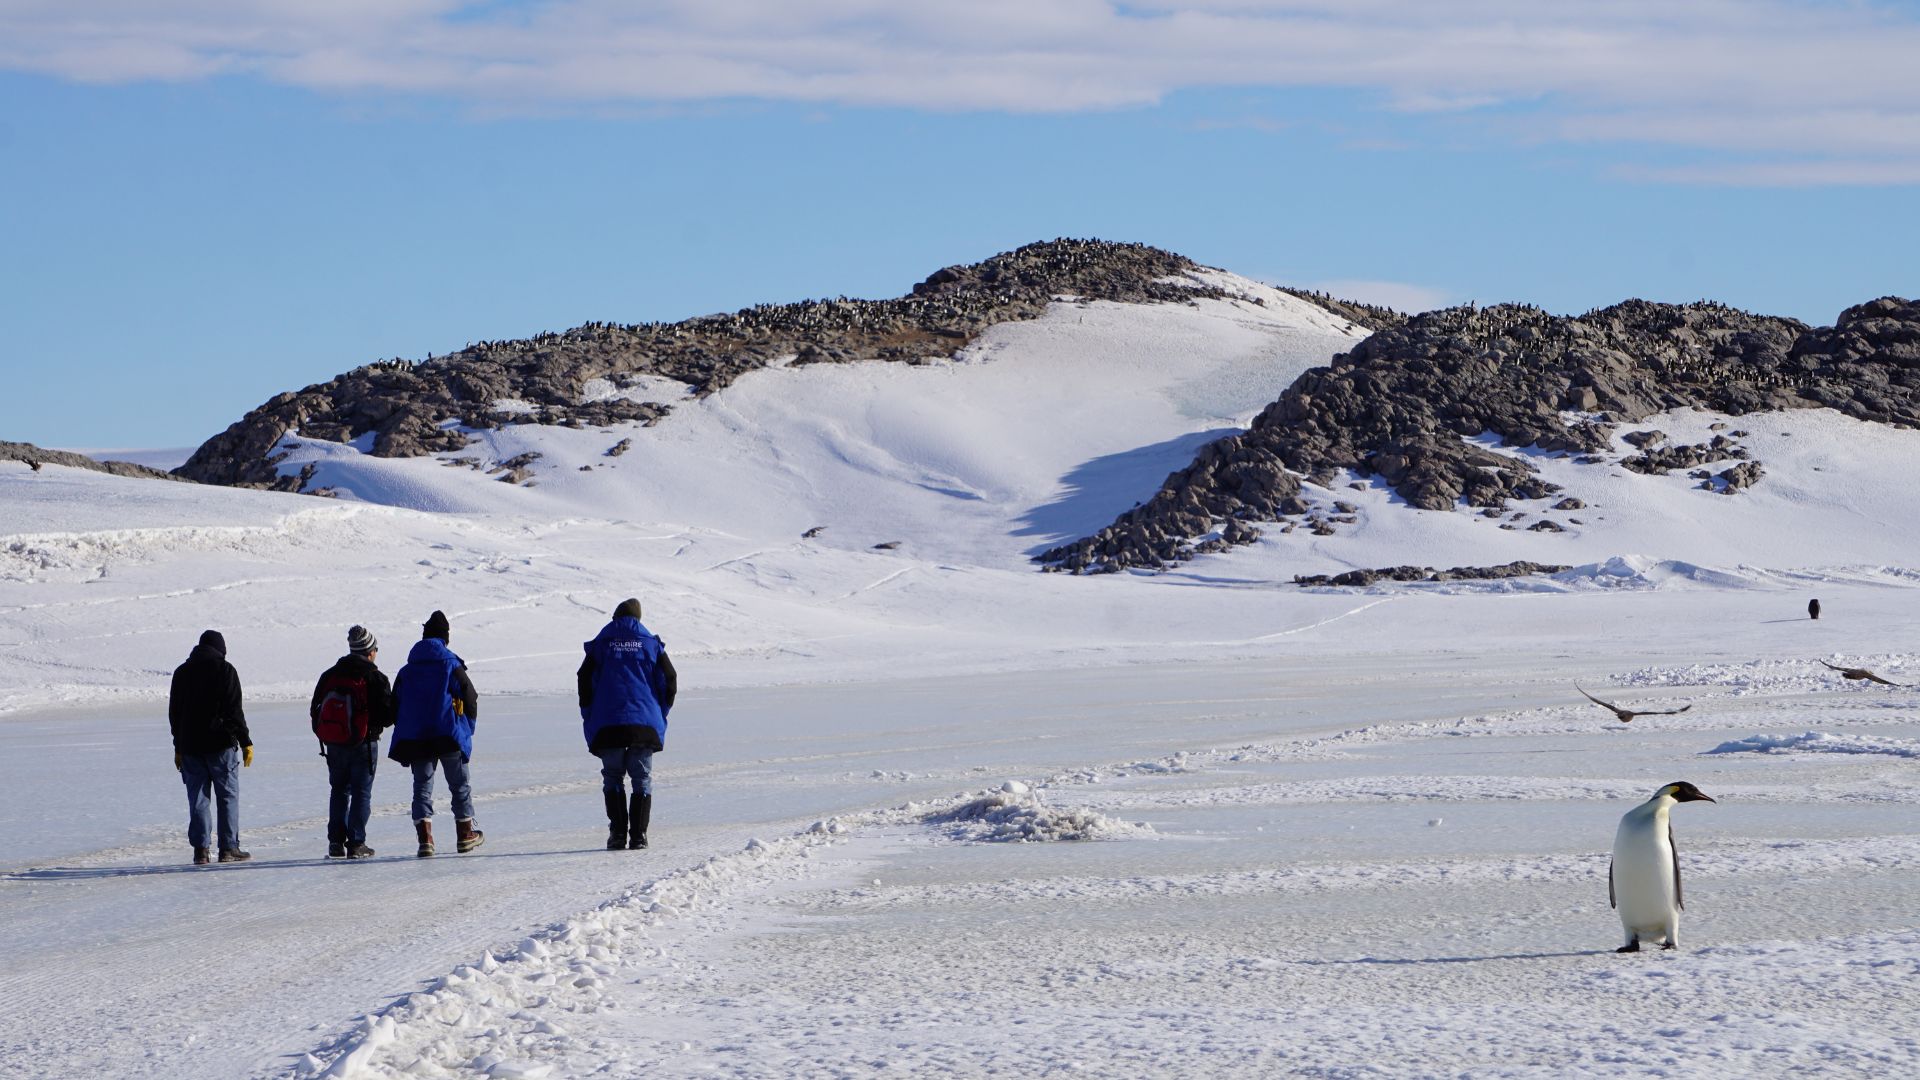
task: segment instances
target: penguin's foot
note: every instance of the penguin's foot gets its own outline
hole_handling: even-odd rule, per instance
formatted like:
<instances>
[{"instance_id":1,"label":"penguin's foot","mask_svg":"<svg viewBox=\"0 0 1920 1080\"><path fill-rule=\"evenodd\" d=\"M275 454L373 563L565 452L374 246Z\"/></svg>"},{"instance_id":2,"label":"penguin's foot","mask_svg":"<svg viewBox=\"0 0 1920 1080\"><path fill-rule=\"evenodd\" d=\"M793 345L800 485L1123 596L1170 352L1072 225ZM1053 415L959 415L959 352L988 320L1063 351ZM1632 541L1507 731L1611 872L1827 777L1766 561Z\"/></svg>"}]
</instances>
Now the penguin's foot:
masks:
<instances>
[{"instance_id":1,"label":"penguin's foot","mask_svg":"<svg viewBox=\"0 0 1920 1080\"><path fill-rule=\"evenodd\" d=\"M1641 951L1640 944L1637 939L1616 949L1616 953L1633 953Z\"/></svg>"},{"instance_id":2,"label":"penguin's foot","mask_svg":"<svg viewBox=\"0 0 1920 1080\"><path fill-rule=\"evenodd\" d=\"M1677 949L1677 941L1670 939L1661 946L1663 951L1673 950Z\"/></svg>"}]
</instances>

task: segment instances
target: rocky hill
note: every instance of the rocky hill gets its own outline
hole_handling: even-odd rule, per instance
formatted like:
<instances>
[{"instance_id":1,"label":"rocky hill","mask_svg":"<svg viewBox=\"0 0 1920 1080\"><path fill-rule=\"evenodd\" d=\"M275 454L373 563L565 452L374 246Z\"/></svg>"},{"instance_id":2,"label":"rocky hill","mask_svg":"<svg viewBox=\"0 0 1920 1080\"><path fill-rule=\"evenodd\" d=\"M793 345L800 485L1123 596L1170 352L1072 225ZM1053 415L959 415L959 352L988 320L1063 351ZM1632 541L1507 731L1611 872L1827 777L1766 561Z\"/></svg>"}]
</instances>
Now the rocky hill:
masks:
<instances>
[{"instance_id":1,"label":"rocky hill","mask_svg":"<svg viewBox=\"0 0 1920 1080\"><path fill-rule=\"evenodd\" d=\"M1812 328L1795 320L1751 314L1708 302L1680 306L1633 300L1569 319L1526 306L1461 307L1427 313L1384 328L1328 365L1305 373L1243 433L1209 444L1153 496L1098 533L1037 556L1047 568L1079 573L1162 567L1258 538L1260 522L1311 523L1316 532L1332 532L1344 519L1313 507L1302 483L1328 488L1380 478L1414 508L1449 511L1462 504L1497 513L1511 501L1551 499L1557 491L1522 458L1489 450L1468 439L1490 433L1504 446L1567 452L1598 466L1615 430L1664 410L1697 406L1729 414L1826 406L1859 419L1906 427L1920 426L1920 302L1887 297L1846 310L1832 327ZM1695 445L1674 446L1658 430L1627 433L1638 452L1618 463L1644 473L1687 467L1703 486L1734 493L1764 476L1764 464L1747 459L1736 429Z\"/></svg>"},{"instance_id":2,"label":"rocky hill","mask_svg":"<svg viewBox=\"0 0 1920 1080\"><path fill-rule=\"evenodd\" d=\"M1216 289L1164 280L1198 268L1189 259L1144 245L1065 239L1031 245L973 264L942 268L897 300L838 299L764 306L673 323L626 325L596 323L524 340L485 342L424 362L385 360L271 399L201 446L178 472L204 482L300 491L304 478L278 475L276 447L288 432L340 443L371 434L371 454L403 458L460 449L469 441L462 429L489 429L517 423L597 425L623 421L656 422L671 406L622 393L646 377L663 376L690 385L699 396L719 391L743 373L791 356L796 364L881 360L913 363L951 355L992 324L1037 318L1055 296L1130 302L1186 301L1220 294ZM1352 304L1341 315L1367 325L1385 325L1396 313ZM588 394L595 382L612 393Z\"/></svg>"},{"instance_id":3,"label":"rocky hill","mask_svg":"<svg viewBox=\"0 0 1920 1080\"><path fill-rule=\"evenodd\" d=\"M0 441L0 461L19 461L27 464L36 472L46 463L130 477L182 480L187 479L145 465L122 461L103 461L73 452L47 449L29 443Z\"/></svg>"}]
</instances>

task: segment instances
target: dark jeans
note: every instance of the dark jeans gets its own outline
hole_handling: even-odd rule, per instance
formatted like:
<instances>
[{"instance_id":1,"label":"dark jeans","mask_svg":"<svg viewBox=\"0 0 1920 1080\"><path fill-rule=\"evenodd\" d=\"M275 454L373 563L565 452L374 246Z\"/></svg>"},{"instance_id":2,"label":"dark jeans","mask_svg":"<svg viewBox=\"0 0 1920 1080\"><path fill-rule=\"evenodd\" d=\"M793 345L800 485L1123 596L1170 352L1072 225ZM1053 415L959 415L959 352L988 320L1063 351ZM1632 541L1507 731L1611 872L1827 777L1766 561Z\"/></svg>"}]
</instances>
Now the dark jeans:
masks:
<instances>
[{"instance_id":1,"label":"dark jeans","mask_svg":"<svg viewBox=\"0 0 1920 1080\"><path fill-rule=\"evenodd\" d=\"M471 820L474 816L468 765L457 749L438 758L415 761L411 766L414 780L412 817L415 822L430 820L434 815L432 798L434 777L438 768L444 768L449 788L454 816L460 820Z\"/></svg>"},{"instance_id":2,"label":"dark jeans","mask_svg":"<svg viewBox=\"0 0 1920 1080\"><path fill-rule=\"evenodd\" d=\"M624 797L625 791L624 782L627 777L631 777L635 794L651 796L651 762L652 752L634 748L618 748L597 753L602 763L603 792Z\"/></svg>"},{"instance_id":3,"label":"dark jeans","mask_svg":"<svg viewBox=\"0 0 1920 1080\"><path fill-rule=\"evenodd\" d=\"M189 806L189 841L194 848L209 848L217 809L219 850L223 851L239 849L239 790L240 750L231 748L212 754L182 753L181 758L181 776L186 787Z\"/></svg>"},{"instance_id":4,"label":"dark jeans","mask_svg":"<svg viewBox=\"0 0 1920 1080\"><path fill-rule=\"evenodd\" d=\"M329 773L330 795L327 837L330 844L358 845L365 842L370 809L371 790L378 758L378 745L375 740L356 745L330 745L323 747Z\"/></svg>"}]
</instances>

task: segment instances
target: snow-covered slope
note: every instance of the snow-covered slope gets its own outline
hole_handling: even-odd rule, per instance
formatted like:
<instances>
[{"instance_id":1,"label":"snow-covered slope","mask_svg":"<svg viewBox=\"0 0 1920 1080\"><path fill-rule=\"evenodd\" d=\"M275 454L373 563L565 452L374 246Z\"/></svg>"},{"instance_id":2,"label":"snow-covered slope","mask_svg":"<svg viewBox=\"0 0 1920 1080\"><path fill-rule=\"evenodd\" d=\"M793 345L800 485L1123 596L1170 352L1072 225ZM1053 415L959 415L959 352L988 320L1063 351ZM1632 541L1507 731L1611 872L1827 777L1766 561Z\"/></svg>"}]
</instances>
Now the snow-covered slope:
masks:
<instances>
[{"instance_id":1,"label":"snow-covered slope","mask_svg":"<svg viewBox=\"0 0 1920 1080\"><path fill-rule=\"evenodd\" d=\"M0 637L15 645L0 662L0 709L124 695L154 697L200 627L226 630L255 693L297 697L351 622L403 640L435 608L453 616L459 644L496 691L562 691L576 643L621 596L642 595L678 656L710 664L710 682L802 678L822 663L846 675L985 669L1165 655L1178 642L1257 649L1362 603L1342 593L1300 594L1292 576L1398 564L1485 565L1519 559L1579 566L1560 578L1441 589L1601 590L1652 585L1794 587L1830 580L1911 583L1907 539L1920 524L1920 489L1896 481L1920 463L1920 435L1812 409L1735 420L1768 473L1755 488L1729 496L1701 489L1679 472L1663 478L1534 454L1534 465L1587 506L1551 515L1566 531L1530 532L1530 521L1411 509L1377 482L1306 489L1332 515L1347 502L1356 520L1328 537L1272 529L1255 545L1196 560L1173 574L1086 581L1035 572L1029 554L1095 528L1152 491L1204 441L1237 429L1306 367L1322 363L1362 333L1316 306L1256 283L1211 270L1195 276L1240 298L1179 304L1057 303L1039 320L998 325L949 362L779 366L747 374L719 394L684 401L660 424L594 430L522 425L485 433L458 461L376 458L350 446L291 437L287 472L310 465L339 500L126 480L59 469L0 468ZM1678 443L1705 437L1714 414L1684 411L1656 418ZM504 483L487 468L531 452L526 484ZM657 400L666 387L629 388Z\"/></svg>"},{"instance_id":2,"label":"snow-covered slope","mask_svg":"<svg viewBox=\"0 0 1920 1080\"><path fill-rule=\"evenodd\" d=\"M1176 304L1058 303L1039 320L996 325L951 360L922 365L877 362L775 367L749 373L720 393L695 401L682 385L658 378L625 393L675 404L674 412L658 424L589 429L520 425L480 433L469 450L423 459L374 458L351 446L287 437L295 447L279 467L284 475L317 464L310 487L331 487L344 497L422 510L506 513L543 518L589 516L687 524L777 543L820 525L819 546L854 550L893 540L926 558L1018 567L1028 553L1091 530L1152 491L1204 442L1236 431L1299 375L1365 336L1347 321L1281 291L1221 272L1202 272L1194 281L1227 289L1243 298ZM541 455L528 471L534 485L517 487L483 471L528 452ZM469 457L481 471L444 465ZM605 453L622 440L632 440L620 457Z\"/></svg>"}]
</instances>

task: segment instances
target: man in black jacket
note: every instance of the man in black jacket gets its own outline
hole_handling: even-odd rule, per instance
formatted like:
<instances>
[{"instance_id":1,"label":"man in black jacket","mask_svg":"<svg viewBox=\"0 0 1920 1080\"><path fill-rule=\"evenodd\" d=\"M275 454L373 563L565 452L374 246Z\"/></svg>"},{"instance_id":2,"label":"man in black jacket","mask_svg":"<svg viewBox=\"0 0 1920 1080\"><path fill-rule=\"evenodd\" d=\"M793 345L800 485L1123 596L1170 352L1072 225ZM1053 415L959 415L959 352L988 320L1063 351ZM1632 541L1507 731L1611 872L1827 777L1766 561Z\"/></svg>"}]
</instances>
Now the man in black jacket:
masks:
<instances>
[{"instance_id":1,"label":"man in black jacket","mask_svg":"<svg viewBox=\"0 0 1920 1080\"><path fill-rule=\"evenodd\" d=\"M190 810L189 831L196 866L209 863L209 841L217 806L219 863L246 862L251 856L239 847L239 768L252 765L253 747L244 715L240 682L233 666L227 660L223 636L215 630L206 630L187 660L173 672L168 709L175 751L175 762L187 789Z\"/></svg>"},{"instance_id":2,"label":"man in black jacket","mask_svg":"<svg viewBox=\"0 0 1920 1080\"><path fill-rule=\"evenodd\" d=\"M327 853L330 858L370 858L376 853L365 842L370 809L371 788L379 755L378 742L381 732L393 723L395 712L394 697L387 677L377 668L378 640L365 626L352 626L346 635L349 651L319 678L310 707L310 718L329 770L330 792Z\"/></svg>"}]
</instances>

